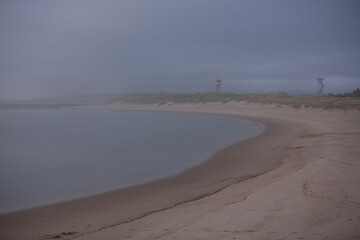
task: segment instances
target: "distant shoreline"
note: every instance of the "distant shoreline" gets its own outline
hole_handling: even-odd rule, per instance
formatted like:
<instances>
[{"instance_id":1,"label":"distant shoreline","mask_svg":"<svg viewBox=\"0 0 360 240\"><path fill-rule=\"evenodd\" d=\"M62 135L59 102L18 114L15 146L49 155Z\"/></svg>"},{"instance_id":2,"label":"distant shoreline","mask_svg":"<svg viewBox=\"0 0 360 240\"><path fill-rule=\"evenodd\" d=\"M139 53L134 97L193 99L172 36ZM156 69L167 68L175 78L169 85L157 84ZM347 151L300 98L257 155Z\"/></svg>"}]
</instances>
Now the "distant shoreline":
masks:
<instances>
[{"instance_id":1,"label":"distant shoreline","mask_svg":"<svg viewBox=\"0 0 360 240\"><path fill-rule=\"evenodd\" d=\"M16 109L20 110L21 109L50 109L67 107L71 107L78 106L77 104L28 104L24 103L24 104L13 103L9 103L7 104L0 104L0 110L6 109L7 110Z\"/></svg>"}]
</instances>

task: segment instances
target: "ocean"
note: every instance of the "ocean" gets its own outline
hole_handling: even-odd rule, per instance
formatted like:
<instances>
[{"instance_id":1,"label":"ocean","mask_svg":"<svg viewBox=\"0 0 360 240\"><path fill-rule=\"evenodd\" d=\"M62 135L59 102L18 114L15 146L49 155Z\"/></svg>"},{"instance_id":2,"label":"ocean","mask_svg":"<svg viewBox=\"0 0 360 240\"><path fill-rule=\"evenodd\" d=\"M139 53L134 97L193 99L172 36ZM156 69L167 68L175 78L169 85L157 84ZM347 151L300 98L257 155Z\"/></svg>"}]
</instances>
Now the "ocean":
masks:
<instances>
[{"instance_id":1,"label":"ocean","mask_svg":"<svg viewBox=\"0 0 360 240\"><path fill-rule=\"evenodd\" d=\"M217 151L243 139L259 134L265 127L236 118L196 114L147 112L134 112L79 110L47 109L45 110L0 110L0 213L47 205L101 193L147 182L174 175L206 161Z\"/></svg>"}]
</instances>

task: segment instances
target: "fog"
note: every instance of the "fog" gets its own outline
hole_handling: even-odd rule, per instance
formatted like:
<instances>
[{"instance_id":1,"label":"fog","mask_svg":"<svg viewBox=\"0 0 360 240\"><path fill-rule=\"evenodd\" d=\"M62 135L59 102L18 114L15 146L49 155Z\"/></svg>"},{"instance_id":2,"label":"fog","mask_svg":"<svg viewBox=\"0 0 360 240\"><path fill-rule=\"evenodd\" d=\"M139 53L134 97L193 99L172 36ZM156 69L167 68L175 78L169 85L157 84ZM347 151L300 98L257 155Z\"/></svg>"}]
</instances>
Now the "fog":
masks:
<instances>
[{"instance_id":1,"label":"fog","mask_svg":"<svg viewBox=\"0 0 360 240\"><path fill-rule=\"evenodd\" d=\"M325 78L324 93L339 93L352 90L360 86L360 1L299 1L229 1L193 0L171 1L164 0L142 1L127 0L117 1L66 0L58 1L21 1L1 0L0 5L0 99L20 99L57 96L68 96L92 94L160 92L196 92L215 91L214 79L223 79L223 91L240 93L251 92L257 93L283 91L293 94L310 94L316 92L316 77Z\"/></svg>"}]
</instances>

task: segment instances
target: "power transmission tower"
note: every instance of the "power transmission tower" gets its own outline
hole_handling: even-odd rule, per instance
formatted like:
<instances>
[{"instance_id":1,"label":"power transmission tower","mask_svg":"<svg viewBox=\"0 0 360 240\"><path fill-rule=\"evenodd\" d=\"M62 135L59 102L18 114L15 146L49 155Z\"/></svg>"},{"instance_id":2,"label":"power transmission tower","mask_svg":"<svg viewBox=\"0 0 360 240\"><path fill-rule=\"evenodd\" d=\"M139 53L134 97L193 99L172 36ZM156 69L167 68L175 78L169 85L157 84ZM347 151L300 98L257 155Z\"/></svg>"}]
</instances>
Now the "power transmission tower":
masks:
<instances>
[{"instance_id":1,"label":"power transmission tower","mask_svg":"<svg viewBox=\"0 0 360 240\"><path fill-rule=\"evenodd\" d=\"M324 82L323 84L324 79L322 78L318 78L317 81L317 90L318 88L317 93L319 95L321 95L323 91L324 87Z\"/></svg>"},{"instance_id":2,"label":"power transmission tower","mask_svg":"<svg viewBox=\"0 0 360 240\"><path fill-rule=\"evenodd\" d=\"M219 80L215 80L216 84L216 91L217 93L221 93L222 80L218 79Z\"/></svg>"}]
</instances>

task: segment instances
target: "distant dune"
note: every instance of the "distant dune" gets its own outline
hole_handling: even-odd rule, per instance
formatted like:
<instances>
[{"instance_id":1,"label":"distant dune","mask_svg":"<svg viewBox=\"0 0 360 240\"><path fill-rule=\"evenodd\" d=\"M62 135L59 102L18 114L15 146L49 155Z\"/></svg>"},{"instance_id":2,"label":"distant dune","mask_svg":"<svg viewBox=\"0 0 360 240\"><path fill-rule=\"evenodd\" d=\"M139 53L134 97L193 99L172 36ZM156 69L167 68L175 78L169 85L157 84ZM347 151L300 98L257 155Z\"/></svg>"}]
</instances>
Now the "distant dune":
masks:
<instances>
[{"instance_id":1,"label":"distant dune","mask_svg":"<svg viewBox=\"0 0 360 240\"><path fill-rule=\"evenodd\" d=\"M217 102L226 103L234 101L235 102L245 102L267 104L274 104L278 107L285 105L296 109L301 107L306 108L338 109L345 110L360 110L360 97L352 97L344 95L310 95L292 96L283 92L263 94L245 94L225 93L221 94L210 92L206 93L188 94L172 94L168 93L150 94L139 94L118 96L109 103L140 104L157 104L161 105L166 104L184 104L189 103L193 104L204 103L212 103Z\"/></svg>"}]
</instances>

